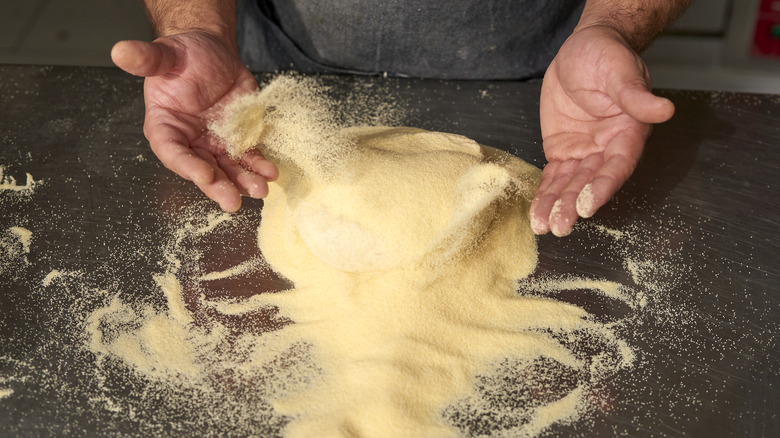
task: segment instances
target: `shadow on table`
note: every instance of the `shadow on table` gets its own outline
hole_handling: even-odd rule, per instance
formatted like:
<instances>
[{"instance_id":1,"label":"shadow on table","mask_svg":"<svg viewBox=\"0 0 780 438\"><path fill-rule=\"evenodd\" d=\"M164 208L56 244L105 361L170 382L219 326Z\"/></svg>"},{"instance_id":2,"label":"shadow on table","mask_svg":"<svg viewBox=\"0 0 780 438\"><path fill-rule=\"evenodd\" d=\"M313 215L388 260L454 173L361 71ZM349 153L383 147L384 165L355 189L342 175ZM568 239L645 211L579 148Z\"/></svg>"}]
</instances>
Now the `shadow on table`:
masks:
<instances>
[{"instance_id":1,"label":"shadow on table","mask_svg":"<svg viewBox=\"0 0 780 438\"><path fill-rule=\"evenodd\" d=\"M666 91L659 94L671 99L676 105L675 115L670 121L656 126L647 143L642 157L633 175L611 202L597 213L596 218L618 228L627 224L638 210L645 211L656 211L659 205L668 203L670 194L686 180L693 181L690 171L696 166L706 165L701 157L708 152L702 149L702 145L729 137L735 130L734 124L714 113L709 95L696 94L695 96L683 91ZM628 202L628 206L617 207Z\"/></svg>"}]
</instances>

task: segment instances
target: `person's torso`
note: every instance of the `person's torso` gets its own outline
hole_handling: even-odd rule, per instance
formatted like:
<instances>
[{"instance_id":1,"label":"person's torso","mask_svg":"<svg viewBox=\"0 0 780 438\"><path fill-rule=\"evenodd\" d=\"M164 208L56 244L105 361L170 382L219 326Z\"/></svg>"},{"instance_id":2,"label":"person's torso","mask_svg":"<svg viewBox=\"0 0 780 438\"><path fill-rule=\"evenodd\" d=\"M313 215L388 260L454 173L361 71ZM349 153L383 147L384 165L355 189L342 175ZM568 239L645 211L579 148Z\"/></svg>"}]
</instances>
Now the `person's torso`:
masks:
<instances>
[{"instance_id":1,"label":"person's torso","mask_svg":"<svg viewBox=\"0 0 780 438\"><path fill-rule=\"evenodd\" d=\"M370 73L386 72L412 76L452 78L519 78L537 77L542 74L560 46L575 26L582 9L583 0L546 1L542 0L419 0L414 2L397 0L374 1L358 0L259 0L261 9L281 30L303 54L319 64L340 69Z\"/></svg>"}]
</instances>

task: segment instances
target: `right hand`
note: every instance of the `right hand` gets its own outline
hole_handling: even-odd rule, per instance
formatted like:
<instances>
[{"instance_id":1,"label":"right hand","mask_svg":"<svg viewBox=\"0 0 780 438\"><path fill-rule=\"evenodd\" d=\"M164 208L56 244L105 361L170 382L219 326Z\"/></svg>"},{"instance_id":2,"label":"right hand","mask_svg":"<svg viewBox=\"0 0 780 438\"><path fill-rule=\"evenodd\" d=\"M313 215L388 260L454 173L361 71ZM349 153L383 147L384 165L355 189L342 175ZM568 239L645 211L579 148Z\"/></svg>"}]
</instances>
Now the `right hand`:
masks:
<instances>
[{"instance_id":1,"label":"right hand","mask_svg":"<svg viewBox=\"0 0 780 438\"><path fill-rule=\"evenodd\" d=\"M144 133L153 151L165 166L182 177L193 182L211 199L217 202L224 211L236 211L241 207L241 194L260 199L268 194L268 182L278 178L278 168L256 151L249 152L239 161L234 160L207 130L207 117L218 115L218 109L238 96L255 91L258 85L253 76L241 63L234 47L207 33L197 31L162 37L150 43L141 41L121 41L114 45L111 54L114 63L126 72L146 78L144 82L145 110Z\"/></svg>"}]
</instances>

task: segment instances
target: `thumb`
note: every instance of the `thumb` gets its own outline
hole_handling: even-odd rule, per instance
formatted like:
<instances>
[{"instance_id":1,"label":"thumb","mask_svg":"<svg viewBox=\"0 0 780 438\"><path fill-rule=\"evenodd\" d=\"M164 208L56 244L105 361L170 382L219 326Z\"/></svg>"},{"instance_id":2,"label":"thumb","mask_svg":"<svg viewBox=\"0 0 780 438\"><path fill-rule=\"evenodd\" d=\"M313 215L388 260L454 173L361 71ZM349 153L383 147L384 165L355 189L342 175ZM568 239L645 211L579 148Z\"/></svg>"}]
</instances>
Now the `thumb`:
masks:
<instances>
[{"instance_id":1,"label":"thumb","mask_svg":"<svg viewBox=\"0 0 780 438\"><path fill-rule=\"evenodd\" d=\"M632 118L640 122L648 124L662 123L670 119L674 113L674 106L671 100L654 95L651 91L650 77L647 67L639 56L625 44L620 45L621 51L615 52L615 61L607 74L607 80L606 89L608 94L621 110Z\"/></svg>"},{"instance_id":2,"label":"thumb","mask_svg":"<svg viewBox=\"0 0 780 438\"><path fill-rule=\"evenodd\" d=\"M162 75L172 70L176 63L176 52L172 47L158 42L148 42L132 40L118 42L114 45L111 52L111 58L116 65L123 70L133 75L145 77Z\"/></svg>"},{"instance_id":3,"label":"thumb","mask_svg":"<svg viewBox=\"0 0 780 438\"><path fill-rule=\"evenodd\" d=\"M644 86L640 85L625 85L619 92L616 100L618 105L623 111L634 119L641 122L650 124L661 123L667 121L673 116L675 109L674 104L668 99L657 96L653 94Z\"/></svg>"}]
</instances>

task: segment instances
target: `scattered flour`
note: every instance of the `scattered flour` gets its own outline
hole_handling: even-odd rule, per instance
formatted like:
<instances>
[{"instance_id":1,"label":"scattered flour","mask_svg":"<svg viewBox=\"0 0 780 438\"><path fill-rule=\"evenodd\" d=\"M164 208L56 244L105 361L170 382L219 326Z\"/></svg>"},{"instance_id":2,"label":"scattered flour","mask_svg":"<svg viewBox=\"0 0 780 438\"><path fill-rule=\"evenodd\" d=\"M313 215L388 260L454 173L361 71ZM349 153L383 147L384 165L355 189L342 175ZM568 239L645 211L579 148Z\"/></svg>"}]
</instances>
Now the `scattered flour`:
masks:
<instances>
[{"instance_id":1,"label":"scattered flour","mask_svg":"<svg viewBox=\"0 0 780 438\"><path fill-rule=\"evenodd\" d=\"M225 121L210 127L237 157L256 147L279 165L281 177L270 185L257 242L271 268L294 285L288 290L231 299L211 299L202 294L188 297L184 284L228 277L246 269L262 268L252 260L231 269L187 277L185 269L190 260L174 251L167 256L168 270L154 279L166 298L167 308L135 309L117 295L88 318L89 348L103 359L118 358L146 377L175 386L193 386L207 392L217 391L213 377L227 373L245 382L260 372L264 386L254 395L266 398L271 415L289 419L284 429L285 436L473 436L471 412L493 409L477 388L495 373L513 373L526 368L531 382L539 364L556 370L561 376L544 384L556 388L546 400L531 396L502 408L511 420L493 425L493 432L519 436L534 436L557 422L573 421L589 409L588 389L634 363L633 350L607 325L592 320L583 308L553 299L518 291L518 282L534 270L537 258L535 238L529 224L529 203L539 179L539 170L510 155L481 146L465 137L410 128L344 127L334 123L320 93L307 81L286 77L227 107ZM203 322L193 309L209 309L217 315L246 317L276 311L284 323L269 331L235 334L218 319ZM190 237L205 235L227 221L225 216L208 217L206 225L184 227L175 235L175 246ZM606 294L622 299L619 287L601 284ZM516 366L498 367L507 360Z\"/></svg>"},{"instance_id":2,"label":"scattered flour","mask_svg":"<svg viewBox=\"0 0 780 438\"><path fill-rule=\"evenodd\" d=\"M4 231L0 231L0 273L9 272L15 277L19 275L30 264L27 257L30 252L33 233L26 228L19 226L13 226Z\"/></svg>"},{"instance_id":3,"label":"scattered flour","mask_svg":"<svg viewBox=\"0 0 780 438\"><path fill-rule=\"evenodd\" d=\"M40 182L33 179L32 175L26 172L26 182L24 185L20 185L13 176L5 175L5 167L0 164L0 192L5 191L31 193Z\"/></svg>"},{"instance_id":4,"label":"scattered flour","mask_svg":"<svg viewBox=\"0 0 780 438\"><path fill-rule=\"evenodd\" d=\"M711 407L728 400L733 388L723 386L722 371L739 376L767 369L750 365L772 360L766 346L776 342L776 331L769 318L772 301L755 301L750 317L712 307L702 297L724 289L698 282L696 269L705 265L707 238L674 220L682 214L668 206L639 209L653 216L624 218L608 227L592 221L579 221L569 241L554 240L555 250L542 254L537 275L524 279L525 271L492 251L510 244L533 270L532 243L523 243L524 227L512 212L523 210L527 199L511 172L513 159L454 136L400 128L394 134L460 144L449 149L474 163L447 177L459 181L440 193L462 208L451 208L437 220L435 204L376 229L371 218L353 215L311 197L338 196L314 184L320 176L337 185L370 180L372 176L350 169L333 173L344 162L367 162L362 152L385 155L390 169L394 154L379 147L365 148L367 128L346 129L345 117L325 131L333 139L352 139L325 173L309 156L310 173L295 163L297 152L277 157L289 178L272 187L275 200L262 220L260 242L271 255L275 239L281 242L273 268L293 282L286 287L257 252L258 210L227 215L199 203L150 215L158 224L174 218L175 226L156 229L139 226L135 232L116 237L100 264L84 264L84 258L27 260L24 233L14 227L38 228L14 208L1 229L0 257L0 274L23 292L7 302L13 314L42 324L3 340L8 353L0 356L0 402L9 406L6 435L28 432L30 414L17 409L40 400L35 412L53 422L33 425L46 434L89 434L95 424L146 436L208 434L234 436L322 435L322 429L348 436L369 435L379 427L413 436L416 429L442 436L530 436L559 431L555 425L575 422L571 430L583 436L600 433L599 422L612 411L608 424L619 436L675 429L688 432L713 415ZM411 241L409 249L422 257L392 255L400 248L382 242L405 228L416 229L418 220L432 236L466 226L463 239ZM364 198L366 208L396 210L383 199L410 203L418 192L383 194L408 182L392 175L377 190L379 197L353 188L351 195ZM366 235L385 245L378 253L348 238L331 248L317 238L317 230L339 237ZM22 184L5 176L0 201L25 199L38 180ZM574 268L594 277L560 275L559 266L585 258L566 253L585 246L589 265ZM723 258L717 281L729 282L729 271L749 267ZM591 295L610 303L604 319L585 297ZM242 257L215 257L201 246L217 246ZM306 218L307 214L339 224L332 230ZM755 300L748 284L734 299ZM60 213L41 203L36 217ZM136 271L132 262L151 260L151 267ZM394 131L375 131L379 144ZM363 252L361 260L349 260L348 251ZM743 423L762 417L742 412ZM285 219L264 220L274 210ZM755 314L765 315L761 327L755 326ZM613 282L597 280L603 270ZM29 240L41 251L44 240ZM735 362L724 369L722 356ZM297 177L295 191L284 190ZM89 412L89 425L84 429L84 412ZM286 233L267 236L281 226Z\"/></svg>"},{"instance_id":5,"label":"scattered flour","mask_svg":"<svg viewBox=\"0 0 780 438\"><path fill-rule=\"evenodd\" d=\"M15 226L8 229L17 236L23 247L23 251L26 253L30 253L30 247L32 239L33 233L29 230L23 227Z\"/></svg>"}]
</instances>

